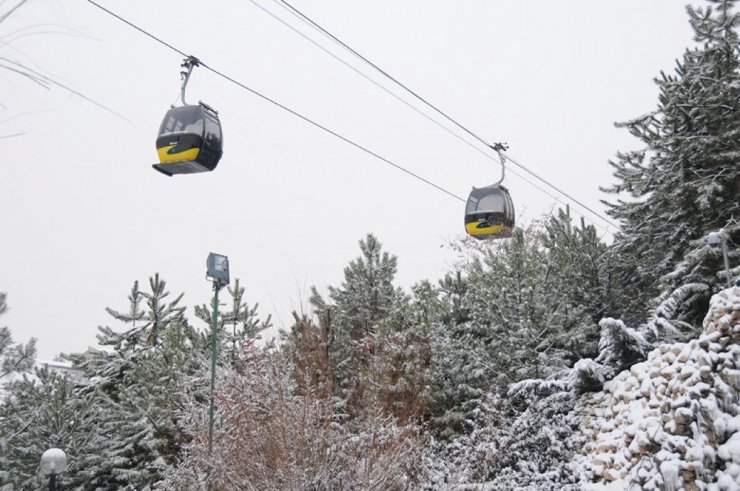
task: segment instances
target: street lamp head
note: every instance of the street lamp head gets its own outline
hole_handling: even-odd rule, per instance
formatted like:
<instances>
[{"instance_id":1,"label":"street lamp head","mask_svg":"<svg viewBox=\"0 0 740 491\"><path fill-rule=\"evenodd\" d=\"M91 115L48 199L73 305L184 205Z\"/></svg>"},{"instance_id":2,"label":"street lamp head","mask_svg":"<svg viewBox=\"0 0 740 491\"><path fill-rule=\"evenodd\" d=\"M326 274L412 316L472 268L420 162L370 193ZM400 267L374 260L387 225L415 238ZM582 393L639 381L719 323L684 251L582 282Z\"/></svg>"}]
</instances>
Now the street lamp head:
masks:
<instances>
[{"instance_id":1,"label":"street lamp head","mask_svg":"<svg viewBox=\"0 0 740 491\"><path fill-rule=\"evenodd\" d=\"M207 260L207 278L211 280L220 288L229 284L229 268L228 257L223 255L213 253L209 253Z\"/></svg>"},{"instance_id":2,"label":"street lamp head","mask_svg":"<svg viewBox=\"0 0 740 491\"><path fill-rule=\"evenodd\" d=\"M708 234L706 240L708 245L713 248L719 247L722 243L723 239L724 239L723 230L719 230L721 231L712 232Z\"/></svg>"},{"instance_id":3,"label":"street lamp head","mask_svg":"<svg viewBox=\"0 0 740 491\"><path fill-rule=\"evenodd\" d=\"M67 461L66 455L63 450L56 448L52 448L47 450L42 454L40 466L43 473L47 475L54 475L62 473L66 469Z\"/></svg>"}]
</instances>

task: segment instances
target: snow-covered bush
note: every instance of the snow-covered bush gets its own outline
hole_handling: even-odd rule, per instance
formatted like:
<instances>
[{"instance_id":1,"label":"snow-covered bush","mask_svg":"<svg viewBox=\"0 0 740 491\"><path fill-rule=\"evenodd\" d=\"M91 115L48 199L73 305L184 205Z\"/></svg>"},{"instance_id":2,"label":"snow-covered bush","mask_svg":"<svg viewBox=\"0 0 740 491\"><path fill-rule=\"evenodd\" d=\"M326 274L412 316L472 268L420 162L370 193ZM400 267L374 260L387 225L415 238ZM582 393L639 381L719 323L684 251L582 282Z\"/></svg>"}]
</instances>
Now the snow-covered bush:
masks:
<instances>
[{"instance_id":1,"label":"snow-covered bush","mask_svg":"<svg viewBox=\"0 0 740 491\"><path fill-rule=\"evenodd\" d=\"M186 445L184 455L177 466L168 470L158 489L206 489L206 482L218 490L343 490L347 489L384 490L405 489L414 478L419 442L416 428L412 426L398 426L392 418L379 413L362 420L345 421L342 401L310 389L311 383L297 383L290 362L279 354L270 355L248 344L242 357L243 363L235 369L226 369L219 374L216 393L217 419L212 452L208 451L207 405L195 405L187 419L193 422L191 429L193 441Z\"/></svg>"},{"instance_id":2,"label":"snow-covered bush","mask_svg":"<svg viewBox=\"0 0 740 491\"><path fill-rule=\"evenodd\" d=\"M515 407L509 399L489 393L484 399L469 423L474 429L468 434L447 442L433 441L426 447L423 461L425 482L422 489L491 490L501 490L562 491L574 482L567 465L571 457L583 443L575 431L579 424L578 416L570 412L576 400L558 395L549 398L518 401L519 408Z\"/></svg>"}]
</instances>

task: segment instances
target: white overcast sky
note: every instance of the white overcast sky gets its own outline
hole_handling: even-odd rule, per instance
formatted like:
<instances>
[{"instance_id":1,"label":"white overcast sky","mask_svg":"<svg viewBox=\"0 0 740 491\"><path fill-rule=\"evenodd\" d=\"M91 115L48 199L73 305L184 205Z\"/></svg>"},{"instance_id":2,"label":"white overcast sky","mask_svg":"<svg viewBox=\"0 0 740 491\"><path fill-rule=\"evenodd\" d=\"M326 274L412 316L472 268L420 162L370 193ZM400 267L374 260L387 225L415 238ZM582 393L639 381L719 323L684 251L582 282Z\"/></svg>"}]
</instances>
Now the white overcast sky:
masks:
<instances>
[{"instance_id":1,"label":"white overcast sky","mask_svg":"<svg viewBox=\"0 0 740 491\"><path fill-rule=\"evenodd\" d=\"M188 90L188 102L202 100L220 111L224 132L224 156L215 173L168 178L150 169L156 158L154 140L162 117L179 93L181 56L82 0L31 0L0 24L0 56L29 66L117 112L130 123L61 88L44 89L7 70L0 69L0 215L0 291L7 291L10 312L0 320L20 342L36 336L41 359L94 346L98 325L121 326L104 312L106 306L125 311L130 286L160 272L173 297L182 291L192 319L192 306L210 301L211 289L205 278L205 259L210 250L230 256L232 278L240 277L250 303L259 302L261 315L273 314L276 326L289 327L291 310L305 308L310 286L339 285L347 263L359 254L358 241L371 231L399 261L398 285L407 287L422 279L438 280L457 260L448 243L462 236L464 204L243 90L202 67L194 71ZM481 137L493 142L506 141L512 157L583 203L603 213L598 186L611 182L609 162L619 150L635 149L639 142L612 124L655 109L658 91L652 80L662 70L669 72L693 38L682 0L507 0L292 0L294 6ZM250 1L100 0L102 5L212 67L454 193L466 197L472 185L484 186L498 179L499 168L483 154L438 127L275 20ZM520 223L525 224L558 206L555 199L513 174L527 175L514 166L504 181L512 193ZM423 111L423 107L294 18L273 0L254 0ZM20 0L0 0L0 12L6 12ZM586 215L604 235L609 227Z\"/></svg>"}]
</instances>

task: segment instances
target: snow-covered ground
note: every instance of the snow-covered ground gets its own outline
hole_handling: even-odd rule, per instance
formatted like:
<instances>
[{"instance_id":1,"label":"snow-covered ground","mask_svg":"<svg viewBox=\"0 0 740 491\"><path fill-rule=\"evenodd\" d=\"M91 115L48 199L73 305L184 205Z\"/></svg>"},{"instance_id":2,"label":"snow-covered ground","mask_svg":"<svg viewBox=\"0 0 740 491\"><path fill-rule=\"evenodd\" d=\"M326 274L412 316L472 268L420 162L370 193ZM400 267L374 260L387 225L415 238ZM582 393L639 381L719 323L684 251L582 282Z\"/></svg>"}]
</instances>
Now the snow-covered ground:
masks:
<instances>
[{"instance_id":1,"label":"snow-covered ground","mask_svg":"<svg viewBox=\"0 0 740 491\"><path fill-rule=\"evenodd\" d=\"M605 384L603 391L583 396L576 409L584 415L581 431L593 436L571 463L571 469L591 482L583 489L598 490L676 490L740 491L740 287L734 287L723 291L713 297L701 337L686 343L666 344L652 351L645 362L637 364Z\"/></svg>"}]
</instances>

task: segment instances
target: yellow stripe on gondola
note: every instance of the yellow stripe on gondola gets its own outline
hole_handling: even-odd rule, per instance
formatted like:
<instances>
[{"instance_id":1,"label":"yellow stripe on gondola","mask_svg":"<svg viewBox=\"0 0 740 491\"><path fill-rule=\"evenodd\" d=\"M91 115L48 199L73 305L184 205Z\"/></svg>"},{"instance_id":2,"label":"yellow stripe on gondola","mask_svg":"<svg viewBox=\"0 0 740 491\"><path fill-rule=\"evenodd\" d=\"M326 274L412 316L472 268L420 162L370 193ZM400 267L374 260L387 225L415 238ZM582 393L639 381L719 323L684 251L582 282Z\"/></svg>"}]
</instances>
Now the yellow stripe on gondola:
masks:
<instances>
[{"instance_id":1,"label":"yellow stripe on gondola","mask_svg":"<svg viewBox=\"0 0 740 491\"><path fill-rule=\"evenodd\" d=\"M169 145L157 149L160 163L166 164L187 161L194 161L198 157L200 150L199 148L192 148L184 151L171 154L168 152L176 145Z\"/></svg>"},{"instance_id":2,"label":"yellow stripe on gondola","mask_svg":"<svg viewBox=\"0 0 740 491\"><path fill-rule=\"evenodd\" d=\"M466 224L466 229L469 234L474 236L477 235L488 235L501 234L504 230L504 226L502 223L494 224L488 224L483 220L479 220L481 221L476 221Z\"/></svg>"}]
</instances>

